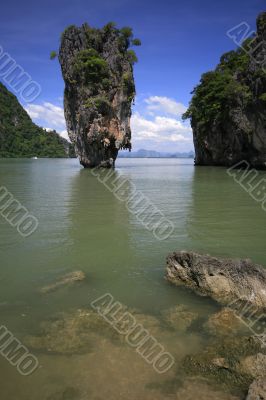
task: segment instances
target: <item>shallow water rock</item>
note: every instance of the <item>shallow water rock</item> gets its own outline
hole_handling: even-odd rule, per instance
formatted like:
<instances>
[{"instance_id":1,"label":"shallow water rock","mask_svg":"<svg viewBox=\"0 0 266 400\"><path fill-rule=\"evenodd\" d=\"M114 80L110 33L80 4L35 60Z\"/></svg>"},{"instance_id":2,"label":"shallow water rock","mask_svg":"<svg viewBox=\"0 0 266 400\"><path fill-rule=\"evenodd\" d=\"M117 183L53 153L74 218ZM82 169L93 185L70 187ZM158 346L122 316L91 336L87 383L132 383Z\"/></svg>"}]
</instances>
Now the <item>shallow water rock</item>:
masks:
<instances>
[{"instance_id":1,"label":"shallow water rock","mask_svg":"<svg viewBox=\"0 0 266 400\"><path fill-rule=\"evenodd\" d=\"M247 373L253 377L253 378L257 378L265 376L266 378L266 355L261 353L258 353L258 354L250 356L247 357L242 359L239 364L238 369L241 372Z\"/></svg>"},{"instance_id":2,"label":"shallow water rock","mask_svg":"<svg viewBox=\"0 0 266 400\"><path fill-rule=\"evenodd\" d=\"M76 389L72 387L68 387L62 391L58 391L55 393L47 397L47 400L79 400L80 398L80 392Z\"/></svg>"},{"instance_id":3,"label":"shallow water rock","mask_svg":"<svg viewBox=\"0 0 266 400\"><path fill-rule=\"evenodd\" d=\"M210 334L219 336L230 335L237 334L235 333L247 330L246 326L244 325L242 321L238 318L233 310L229 308L224 308L216 313L210 316L208 320L204 325L204 327Z\"/></svg>"},{"instance_id":4,"label":"shallow water rock","mask_svg":"<svg viewBox=\"0 0 266 400\"><path fill-rule=\"evenodd\" d=\"M221 358L215 358L210 362L215 366L216 366L220 368L230 369L230 366L226 358L219 357Z\"/></svg>"},{"instance_id":5,"label":"shallow water rock","mask_svg":"<svg viewBox=\"0 0 266 400\"><path fill-rule=\"evenodd\" d=\"M256 380L250 385L247 397L246 396L246 400L266 400L266 376L263 378L261 378Z\"/></svg>"},{"instance_id":6,"label":"shallow water rock","mask_svg":"<svg viewBox=\"0 0 266 400\"><path fill-rule=\"evenodd\" d=\"M162 312L162 315L163 319L168 326L173 329L179 331L185 332L198 317L197 313L193 312L186 307L182 305L178 305L173 307Z\"/></svg>"},{"instance_id":7,"label":"shallow water rock","mask_svg":"<svg viewBox=\"0 0 266 400\"><path fill-rule=\"evenodd\" d=\"M42 322L41 326L42 330L40 335L36 336L28 336L25 338L25 342L29 347L47 352L63 354L80 354L93 351L96 344L95 343L99 342L99 337L104 337L110 340L119 340L119 334L97 313L91 310L79 310L72 313L63 314L55 320Z\"/></svg>"},{"instance_id":8,"label":"shallow water rock","mask_svg":"<svg viewBox=\"0 0 266 400\"><path fill-rule=\"evenodd\" d=\"M202 379L187 379L184 383L182 387L180 388L176 394L176 400L196 400L194 399L201 400L240 400L240 398L233 395L226 391L222 391L214 388L206 381Z\"/></svg>"},{"instance_id":9,"label":"shallow water rock","mask_svg":"<svg viewBox=\"0 0 266 400\"><path fill-rule=\"evenodd\" d=\"M54 291L64 286L74 284L72 283L83 281L86 277L85 273L81 271L74 271L67 274L62 277L57 281L56 282L49 285L45 286L40 289L40 292L44 294Z\"/></svg>"},{"instance_id":10,"label":"shallow water rock","mask_svg":"<svg viewBox=\"0 0 266 400\"><path fill-rule=\"evenodd\" d=\"M126 333L131 327L131 321L134 320L136 325L143 325L143 335L148 334L158 336L161 332L161 328L160 321L155 317L122 307L112 315L105 319L103 315L91 309L81 309L59 315L53 320L44 321L41 325L41 331L39 335L33 336L27 336L24 340L26 344L30 347L41 351L62 354L79 354L88 353L96 350L104 341L111 341L118 345L125 344ZM130 314L133 318L122 318L126 314Z\"/></svg>"},{"instance_id":11,"label":"shallow water rock","mask_svg":"<svg viewBox=\"0 0 266 400\"><path fill-rule=\"evenodd\" d=\"M186 373L192 376L199 376L205 378L227 390L232 390L243 394L247 392L249 386L252 382L254 378L249 370L239 367L241 360L243 360L247 357L256 355L261 349L260 344L254 337L236 336L228 336L222 337L220 336L209 342L210 343L202 352L186 356L183 361L183 367Z\"/></svg>"},{"instance_id":12,"label":"shallow water rock","mask_svg":"<svg viewBox=\"0 0 266 400\"><path fill-rule=\"evenodd\" d=\"M249 306L253 307L252 313L266 310L266 269L247 260L220 259L207 255L203 255L193 252L181 251L170 254L167 258L166 279L176 285L183 285L204 296L209 296L223 305L229 305L239 309Z\"/></svg>"}]
</instances>

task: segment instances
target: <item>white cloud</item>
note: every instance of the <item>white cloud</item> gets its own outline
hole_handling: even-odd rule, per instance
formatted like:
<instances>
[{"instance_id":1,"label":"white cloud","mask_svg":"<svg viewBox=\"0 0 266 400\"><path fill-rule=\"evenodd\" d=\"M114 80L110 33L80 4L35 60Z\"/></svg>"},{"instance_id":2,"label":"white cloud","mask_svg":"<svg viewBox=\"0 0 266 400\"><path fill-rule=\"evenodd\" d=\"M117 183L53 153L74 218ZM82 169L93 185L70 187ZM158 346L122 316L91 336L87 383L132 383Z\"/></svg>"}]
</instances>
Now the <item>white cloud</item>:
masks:
<instances>
[{"instance_id":1,"label":"white cloud","mask_svg":"<svg viewBox=\"0 0 266 400\"><path fill-rule=\"evenodd\" d=\"M155 96L150 96L139 101L137 107L140 112L135 112L132 117L131 123L132 131L132 140L134 149L145 148L149 150L168 151L174 152L177 151L188 151L193 149L192 133L189 124L180 120L181 115L186 111L186 107L181 103L167 97ZM26 110L34 121L39 125L49 127L44 129L56 130L62 137L68 140L64 116L64 112L62 107L53 104L49 102L45 102L42 104L31 104L27 106Z\"/></svg>"},{"instance_id":2,"label":"white cloud","mask_svg":"<svg viewBox=\"0 0 266 400\"><path fill-rule=\"evenodd\" d=\"M167 97L157 96L151 96L144 100L147 105L147 109L149 113L157 112L158 113L164 113L178 117L180 117L186 110L187 109L183 104L176 101Z\"/></svg>"},{"instance_id":3,"label":"white cloud","mask_svg":"<svg viewBox=\"0 0 266 400\"><path fill-rule=\"evenodd\" d=\"M61 136L65 139L69 141L70 141L69 137L68 136L67 130L65 130L58 132L60 135Z\"/></svg>"},{"instance_id":4,"label":"white cloud","mask_svg":"<svg viewBox=\"0 0 266 400\"><path fill-rule=\"evenodd\" d=\"M65 126L64 112L62 108L58 106L52 105L54 104L47 102L45 102L41 105L33 104L29 104L26 109L26 110L33 119L37 119L45 122L51 126L52 128L56 127L61 128Z\"/></svg>"},{"instance_id":5,"label":"white cloud","mask_svg":"<svg viewBox=\"0 0 266 400\"><path fill-rule=\"evenodd\" d=\"M49 102L45 102L42 104L30 104L25 108L30 116L38 125L42 126L46 126L46 130L50 131L55 130L65 139L69 140L67 132L66 127L63 108L55 105Z\"/></svg>"},{"instance_id":6,"label":"white cloud","mask_svg":"<svg viewBox=\"0 0 266 400\"><path fill-rule=\"evenodd\" d=\"M133 140L140 141L144 139L151 139L159 143L164 141L175 142L191 142L191 128L180 121L172 118L157 116L152 120L149 120L142 116L138 113L135 113L132 117L131 123Z\"/></svg>"}]
</instances>

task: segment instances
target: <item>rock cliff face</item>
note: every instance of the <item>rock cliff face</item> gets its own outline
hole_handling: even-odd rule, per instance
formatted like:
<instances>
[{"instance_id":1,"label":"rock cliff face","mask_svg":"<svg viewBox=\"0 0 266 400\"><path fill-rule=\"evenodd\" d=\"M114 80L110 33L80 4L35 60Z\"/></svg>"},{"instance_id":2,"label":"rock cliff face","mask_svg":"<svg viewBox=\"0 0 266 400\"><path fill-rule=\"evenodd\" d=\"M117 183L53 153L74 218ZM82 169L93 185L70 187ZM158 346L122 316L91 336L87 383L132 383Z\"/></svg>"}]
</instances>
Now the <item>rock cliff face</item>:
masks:
<instances>
[{"instance_id":1,"label":"rock cliff face","mask_svg":"<svg viewBox=\"0 0 266 400\"><path fill-rule=\"evenodd\" d=\"M65 83L64 106L66 122L70 140L75 144L75 148L81 164L85 167L113 167L118 153L119 149L131 149L131 132L130 127L131 107L135 94L135 88L133 74L133 65L136 60L136 56L133 50L127 50L132 45L140 45L139 39L133 39L132 30L128 28L116 29L113 23L109 23L102 29L94 29L85 24L80 28L73 26L68 27L62 35L59 57L63 76Z\"/></svg>"},{"instance_id":2,"label":"rock cliff face","mask_svg":"<svg viewBox=\"0 0 266 400\"><path fill-rule=\"evenodd\" d=\"M231 166L242 160L248 161L252 167L266 169L266 13L264 12L257 17L257 36L253 39L244 40L242 47L223 55L220 62L214 71L203 74L200 83L194 90L192 99L188 111L184 114L184 118L190 118L193 131L195 150L195 165L214 165ZM236 42L243 33L239 28L228 33Z\"/></svg>"}]
</instances>

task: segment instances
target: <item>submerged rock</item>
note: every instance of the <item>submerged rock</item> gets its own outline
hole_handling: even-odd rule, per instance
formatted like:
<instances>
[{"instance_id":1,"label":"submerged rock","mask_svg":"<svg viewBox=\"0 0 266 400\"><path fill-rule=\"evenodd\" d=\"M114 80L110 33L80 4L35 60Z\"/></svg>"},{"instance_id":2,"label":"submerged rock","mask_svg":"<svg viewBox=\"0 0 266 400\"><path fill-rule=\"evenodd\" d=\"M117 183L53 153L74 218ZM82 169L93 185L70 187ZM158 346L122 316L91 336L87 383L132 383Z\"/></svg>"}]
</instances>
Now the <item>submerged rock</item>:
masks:
<instances>
[{"instance_id":1,"label":"submerged rock","mask_svg":"<svg viewBox=\"0 0 266 400\"><path fill-rule=\"evenodd\" d=\"M257 353L259 354L249 356L244 358L240 360L239 366L236 368L241 372L247 373L250 375L254 378L265 377L266 379L266 355L261 353Z\"/></svg>"},{"instance_id":2,"label":"submerged rock","mask_svg":"<svg viewBox=\"0 0 266 400\"><path fill-rule=\"evenodd\" d=\"M186 307L182 305L179 305L172 307L169 309L162 312L162 315L163 319L169 327L177 331L186 331L191 325L198 317L197 313L193 312Z\"/></svg>"},{"instance_id":3,"label":"submerged rock","mask_svg":"<svg viewBox=\"0 0 266 400\"><path fill-rule=\"evenodd\" d=\"M208 320L204 325L204 327L210 334L220 336L228 335L232 335L247 330L247 329L241 320L238 318L233 310L229 308L223 308L222 310L210 316Z\"/></svg>"},{"instance_id":4,"label":"submerged rock","mask_svg":"<svg viewBox=\"0 0 266 400\"><path fill-rule=\"evenodd\" d=\"M192 252L181 251L170 254L167 258L167 264L166 279L176 285L183 285L193 290L200 295L209 296L220 303L225 305L232 304L237 307L246 306L252 306L251 315L252 313L266 310L266 270L261 266L255 264L248 260L219 259L208 255L202 255Z\"/></svg>"},{"instance_id":5,"label":"submerged rock","mask_svg":"<svg viewBox=\"0 0 266 400\"><path fill-rule=\"evenodd\" d=\"M109 325L105 321L100 315L93 311L84 309L69 313L65 313L56 319L46 321L41 324L41 333L37 336L28 336L25 338L25 342L29 347L47 352L62 354L80 354L93 351L100 338L105 337L111 340L119 340L119 334Z\"/></svg>"},{"instance_id":6,"label":"submerged rock","mask_svg":"<svg viewBox=\"0 0 266 400\"><path fill-rule=\"evenodd\" d=\"M233 395L226 391L222 391L214 388L204 379L197 379L186 379L184 383L181 387L176 394L176 400L196 400L194 399L201 400L239 400L240 398Z\"/></svg>"},{"instance_id":7,"label":"submerged rock","mask_svg":"<svg viewBox=\"0 0 266 400\"><path fill-rule=\"evenodd\" d=\"M135 87L133 75L133 65L136 60L136 56L133 50L127 50L132 45L139 45L140 41L133 38L131 27L117 29L111 22L102 29L95 29L85 23L79 28L75 26L68 27L62 35L59 56L63 77L65 82L64 109L68 132L70 139L75 145L75 149L81 164L85 167L113 167L118 153L119 149L131 149L131 132L130 128L131 106L135 96Z\"/></svg>"},{"instance_id":8,"label":"submerged rock","mask_svg":"<svg viewBox=\"0 0 266 400\"><path fill-rule=\"evenodd\" d=\"M207 379L214 384L227 390L243 394L247 393L248 387L253 382L254 377L249 368L240 367L240 362L251 356L256 357L257 353L261 351L259 343L252 337L217 337L216 339L212 340L206 348L202 352L186 356L183 362L183 367L186 373L192 376L199 376Z\"/></svg>"},{"instance_id":9,"label":"submerged rock","mask_svg":"<svg viewBox=\"0 0 266 400\"><path fill-rule=\"evenodd\" d=\"M266 400L266 376L263 378L261 378L254 381L250 386L246 400Z\"/></svg>"},{"instance_id":10,"label":"submerged rock","mask_svg":"<svg viewBox=\"0 0 266 400\"><path fill-rule=\"evenodd\" d=\"M64 286L73 284L74 282L78 282L83 281L86 277L83 271L75 271L67 274L60 279L54 283L43 287L40 290L40 292L44 294L54 291Z\"/></svg>"},{"instance_id":11,"label":"submerged rock","mask_svg":"<svg viewBox=\"0 0 266 400\"><path fill-rule=\"evenodd\" d=\"M233 41L244 42L235 50L222 55L220 62L214 71L209 71L202 75L199 85L194 89L192 99L189 108L183 118L190 118L193 131L193 136L195 148L195 164L200 165L213 165L232 166L245 159L253 167L266 169L266 41L266 12L262 12L257 19L257 35L251 36L251 31L247 34L247 24L243 22L226 33Z\"/></svg>"},{"instance_id":12,"label":"submerged rock","mask_svg":"<svg viewBox=\"0 0 266 400\"><path fill-rule=\"evenodd\" d=\"M114 321L114 324L109 322L99 313L91 309L80 309L67 313L63 313L50 320L44 321L41 325L41 331L39 335L33 336L27 336L24 340L29 347L45 352L55 353L64 355L89 353L96 350L98 345L99 346L109 340L118 346L126 342L126 335L120 332L127 331L130 326L131 318L122 318L126 313L132 315L136 321L136 324L141 325L147 330L149 335L159 335L161 329L160 322L157 318L123 307L122 309L113 311L109 314L109 321Z\"/></svg>"},{"instance_id":13,"label":"submerged rock","mask_svg":"<svg viewBox=\"0 0 266 400\"><path fill-rule=\"evenodd\" d=\"M60 391L55 392L54 394L50 395L45 399L47 400L79 400L81 396L79 390L73 387L66 387L62 392Z\"/></svg>"}]
</instances>

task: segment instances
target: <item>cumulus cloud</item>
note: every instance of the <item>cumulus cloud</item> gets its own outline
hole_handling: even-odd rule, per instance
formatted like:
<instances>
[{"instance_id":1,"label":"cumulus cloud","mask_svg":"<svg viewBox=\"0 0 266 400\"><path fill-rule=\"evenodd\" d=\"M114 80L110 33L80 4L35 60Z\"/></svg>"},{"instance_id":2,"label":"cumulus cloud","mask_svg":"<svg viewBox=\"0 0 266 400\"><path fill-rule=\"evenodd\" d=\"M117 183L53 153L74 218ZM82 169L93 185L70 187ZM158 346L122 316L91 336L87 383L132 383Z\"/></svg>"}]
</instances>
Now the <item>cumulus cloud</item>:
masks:
<instances>
[{"instance_id":1,"label":"cumulus cloud","mask_svg":"<svg viewBox=\"0 0 266 400\"><path fill-rule=\"evenodd\" d=\"M173 99L160 96L151 96L137 102L137 108L139 111L134 112L131 122L132 132L132 140L134 149L142 148L169 151L192 150L193 146L191 129L188 123L181 121L181 115L186 111L186 107L182 104ZM47 127L46 129L55 130L63 137L68 140L64 116L64 112L62 107L53 104L49 102L45 102L41 104L31 104L27 106L26 110L34 121L39 125Z\"/></svg>"},{"instance_id":2,"label":"cumulus cloud","mask_svg":"<svg viewBox=\"0 0 266 400\"><path fill-rule=\"evenodd\" d=\"M48 102L44 102L42 105L34 104L30 104L26 107L26 111L28 112L32 119L37 119L46 122L52 128L56 127L61 128L65 126L64 112L62 107L60 107Z\"/></svg>"},{"instance_id":3,"label":"cumulus cloud","mask_svg":"<svg viewBox=\"0 0 266 400\"><path fill-rule=\"evenodd\" d=\"M160 116L156 116L153 120L149 120L142 116L138 113L135 113L132 118L131 122L133 134L133 139L140 141L143 139L151 139L157 142L169 141L172 142L191 142L191 129L180 121L173 118L169 118Z\"/></svg>"},{"instance_id":4,"label":"cumulus cloud","mask_svg":"<svg viewBox=\"0 0 266 400\"><path fill-rule=\"evenodd\" d=\"M61 135L59 136L61 136L65 139L69 141L70 141L68 135L67 130L65 130L57 132Z\"/></svg>"},{"instance_id":5,"label":"cumulus cloud","mask_svg":"<svg viewBox=\"0 0 266 400\"><path fill-rule=\"evenodd\" d=\"M193 144L191 127L188 123L181 120L181 115L186 111L186 107L181 103L167 97L155 96L150 96L142 101L137 107L138 111L133 114L131 122L133 147L136 149L142 148L169 151L171 152L180 151L189 151L193 149Z\"/></svg>"},{"instance_id":6,"label":"cumulus cloud","mask_svg":"<svg viewBox=\"0 0 266 400\"><path fill-rule=\"evenodd\" d=\"M46 126L45 130L51 130L49 131L55 130L64 138L68 140L68 135L66 129L64 114L64 111L62 107L53 104L49 102L45 102L42 104L30 104L25 108L30 116L37 124L42 126Z\"/></svg>"},{"instance_id":7,"label":"cumulus cloud","mask_svg":"<svg viewBox=\"0 0 266 400\"><path fill-rule=\"evenodd\" d=\"M179 117L186 111L186 107L181 103L178 102L173 99L167 97L159 96L151 96L144 100L147 105L147 109L150 113L159 112Z\"/></svg>"}]
</instances>

